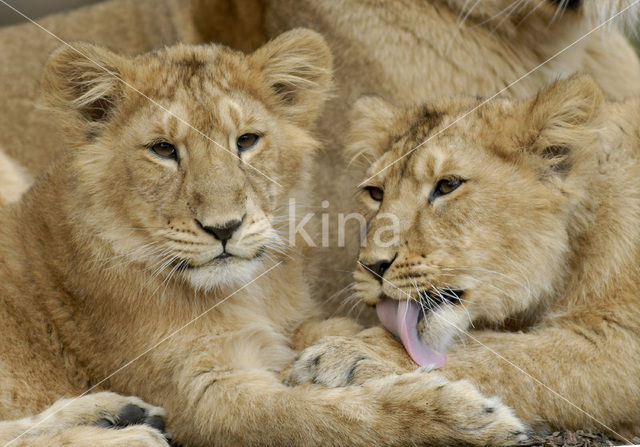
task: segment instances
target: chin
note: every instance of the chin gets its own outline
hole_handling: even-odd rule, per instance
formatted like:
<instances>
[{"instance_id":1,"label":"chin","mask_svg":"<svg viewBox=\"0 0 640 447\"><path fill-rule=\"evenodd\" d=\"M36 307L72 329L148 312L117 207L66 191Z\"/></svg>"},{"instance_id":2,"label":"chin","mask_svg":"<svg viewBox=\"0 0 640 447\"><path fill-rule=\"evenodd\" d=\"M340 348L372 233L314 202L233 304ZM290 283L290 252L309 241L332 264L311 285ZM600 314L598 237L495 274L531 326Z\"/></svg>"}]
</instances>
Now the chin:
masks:
<instances>
[{"instance_id":1,"label":"chin","mask_svg":"<svg viewBox=\"0 0 640 447\"><path fill-rule=\"evenodd\" d=\"M441 308L430 312L424 317L422 317L417 326L418 334L420 341L424 344L439 352L444 352L459 339L464 338L470 327L471 323L469 316L464 309L459 306L446 305Z\"/></svg>"},{"instance_id":2,"label":"chin","mask_svg":"<svg viewBox=\"0 0 640 447\"><path fill-rule=\"evenodd\" d=\"M217 290L227 290L231 288L237 289L242 287L258 276L265 268L264 261L258 258L248 259L233 257L199 267L190 268L184 272L190 285L197 291L206 292Z\"/></svg>"}]
</instances>

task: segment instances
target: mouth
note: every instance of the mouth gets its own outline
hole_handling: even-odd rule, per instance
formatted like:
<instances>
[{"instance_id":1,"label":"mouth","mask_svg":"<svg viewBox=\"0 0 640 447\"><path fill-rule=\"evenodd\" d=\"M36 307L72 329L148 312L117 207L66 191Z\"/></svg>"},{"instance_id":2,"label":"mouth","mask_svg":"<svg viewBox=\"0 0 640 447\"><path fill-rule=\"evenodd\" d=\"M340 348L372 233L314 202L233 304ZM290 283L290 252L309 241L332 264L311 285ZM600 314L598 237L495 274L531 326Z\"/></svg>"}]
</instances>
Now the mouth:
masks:
<instances>
[{"instance_id":1,"label":"mouth","mask_svg":"<svg viewBox=\"0 0 640 447\"><path fill-rule=\"evenodd\" d=\"M178 260L177 263L179 265L178 269L183 270L194 270L196 269L225 264L234 260L243 261L250 261L258 259L262 257L265 251L264 247L261 247L253 257L247 257L235 255L225 251L220 254L201 264L194 265L188 260Z\"/></svg>"},{"instance_id":2,"label":"mouth","mask_svg":"<svg viewBox=\"0 0 640 447\"><path fill-rule=\"evenodd\" d=\"M445 304L458 304L462 302L462 298L464 294L464 290L460 290L447 288L442 289L435 289L425 290L418 292L418 302L421 308L422 317L427 313Z\"/></svg>"},{"instance_id":3,"label":"mouth","mask_svg":"<svg viewBox=\"0 0 640 447\"><path fill-rule=\"evenodd\" d=\"M420 292L418 301L411 299L399 301L386 297L376 305L376 310L379 320L385 328L396 335L401 341L410 357L420 366L428 366L434 369L444 366L446 362L446 354L435 350L422 342L419 337L417 327L420 320L429 312L445 303L455 304L461 302L464 291L452 289L439 289Z\"/></svg>"}]
</instances>

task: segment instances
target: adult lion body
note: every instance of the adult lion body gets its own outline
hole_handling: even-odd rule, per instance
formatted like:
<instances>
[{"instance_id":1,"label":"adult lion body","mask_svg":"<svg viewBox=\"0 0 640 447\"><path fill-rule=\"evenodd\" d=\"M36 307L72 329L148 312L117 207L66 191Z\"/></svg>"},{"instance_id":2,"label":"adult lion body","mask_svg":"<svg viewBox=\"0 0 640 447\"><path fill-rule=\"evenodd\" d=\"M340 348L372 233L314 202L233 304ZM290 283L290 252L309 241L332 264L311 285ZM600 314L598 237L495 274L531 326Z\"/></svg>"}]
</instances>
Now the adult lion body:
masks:
<instances>
[{"instance_id":1,"label":"adult lion body","mask_svg":"<svg viewBox=\"0 0 640 447\"><path fill-rule=\"evenodd\" d=\"M306 291L298 256L293 250L282 254L281 215L289 196L306 191L313 153L319 144L309 133L331 84L331 57L322 37L308 30L293 30L246 56L222 46L176 46L130 59L85 43L57 51L49 61L44 79L45 94L67 131L66 149L19 202L0 209L0 411L0 444L33 445L166 446L158 430L163 410L113 392L137 396L167 409L169 428L180 445L435 445L459 442L478 445L512 443L525 438L523 425L498 400L485 398L464 382L447 382L433 375L417 373L338 391L316 386L288 387L278 377L300 349L323 333L353 333L358 327L344 318L317 323L309 319L320 313ZM93 386L110 391L61 402L33 417L61 397L77 396ZM402 419L413 411L430 421L408 429ZM387 409L403 407L407 393L422 400L395 415ZM135 425L116 432L97 425L127 425L122 419Z\"/></svg>"},{"instance_id":2,"label":"adult lion body","mask_svg":"<svg viewBox=\"0 0 640 447\"><path fill-rule=\"evenodd\" d=\"M557 83L530 100L521 101L495 100L484 106L479 100L463 99L436 102L410 109L399 109L369 97L357 103L350 148L377 161L369 168L360 207L370 220L366 246L361 250L355 285L359 298L378 307L378 314L387 327L399 335L408 352L418 361L443 365L441 372L449 378L468 377L482 392L500 394L533 427L609 430L631 439L640 433L640 297L637 288L640 277L640 106L639 99L604 103L601 89L587 76ZM337 385L360 383L379 374L402 371L407 367L403 350L383 330L371 329L366 338L367 348L351 340L329 339L305 352L294 371L294 380ZM396 238L388 233L376 242L374 235L388 222L383 213L396 215L398 223ZM446 363L439 353L447 351Z\"/></svg>"},{"instance_id":3,"label":"adult lion body","mask_svg":"<svg viewBox=\"0 0 640 447\"><path fill-rule=\"evenodd\" d=\"M329 104L319 125L326 149L315 166L313 183L316 196L311 200L315 206L326 198L330 203L330 228L327 248L311 256L322 261L309 272L312 277L327 279L315 292L324 299L347 284L358 247L357 224L350 221L346 249L338 247L338 212L350 213L356 208L352 193L361 174L342 159L343 136L346 129L346 112L360 94L377 94L397 103L418 102L439 95L466 93L487 96L496 93L555 55L553 59L512 86L503 94L518 97L530 95L559 76L578 71L591 72L609 97L619 98L640 93L640 69L632 49L616 29L611 25L573 44L597 25L633 2L616 0L562 3L571 7L563 11L552 0L484 0L480 1L448 0L400 0L396 1L354 0L343 2L332 0L236 0L232 2L212 0L175 1L171 0L114 0L65 15L54 16L41 21L42 25L66 40L89 40L132 54L178 40L191 43L215 40L245 50L254 49L268 38L296 26L311 27L325 36L335 57L337 93ZM4 106L0 112L0 127L8 153L35 173L51 161L55 153L45 144L56 136L58 131L45 112L36 108L41 68L48 54L60 42L33 25L25 25L0 31L0 49L5 63L0 74L0 92L4 98ZM636 6L623 14L623 19L633 23L639 16ZM314 244L323 245L322 239L316 234Z\"/></svg>"}]
</instances>

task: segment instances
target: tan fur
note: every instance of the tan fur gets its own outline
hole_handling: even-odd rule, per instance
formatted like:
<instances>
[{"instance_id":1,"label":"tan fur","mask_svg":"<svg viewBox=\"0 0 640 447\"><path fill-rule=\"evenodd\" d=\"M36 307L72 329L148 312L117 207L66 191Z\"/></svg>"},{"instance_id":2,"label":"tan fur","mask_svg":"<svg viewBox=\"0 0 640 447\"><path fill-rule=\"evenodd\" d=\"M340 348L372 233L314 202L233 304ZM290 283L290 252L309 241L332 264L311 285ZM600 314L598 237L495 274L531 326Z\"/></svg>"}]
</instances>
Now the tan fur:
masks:
<instances>
[{"instance_id":1,"label":"tan fur","mask_svg":"<svg viewBox=\"0 0 640 447\"><path fill-rule=\"evenodd\" d=\"M349 213L357 208L352 194L362 173L353 166L348 166L342 155L347 112L360 94L377 94L397 103L420 102L438 95L469 94L492 95L575 41L603 21L632 4L632 0L585 0L579 9L561 11L548 0L399 0L395 1L353 0L339 4L334 0L112 0L87 8L42 19L40 23L67 41L86 40L105 45L127 54L135 54L176 41L195 43L216 40L243 50L255 49L269 37L297 26L313 28L326 37L336 60L337 95L330 102L320 124L325 150L313 169L313 197L300 205L318 207L322 200L328 199L331 229L328 249L319 248L307 258L321 262L308 268L309 276L316 279L314 293L323 303L328 296L335 296L324 310L332 312L345 294L336 293L349 283L358 247L357 224L352 222L347 225L346 249L338 248L338 212ZM38 84L44 62L59 41L33 25L23 25L0 30L0 50L4 63L0 71L0 90L4 105L0 112L0 129L7 153L35 174L53 160L57 151L48 143L59 139L59 131L47 112L36 107L39 94ZM524 98L559 77L578 71L591 72L608 96L619 98L640 93L640 69L633 51L615 27L607 26L572 47L506 91L505 95ZM638 20L638 6L621 15L621 20L631 25ZM306 227L310 230L321 222L320 215ZM320 236L315 235L315 245L323 245Z\"/></svg>"},{"instance_id":2,"label":"tan fur","mask_svg":"<svg viewBox=\"0 0 640 447\"><path fill-rule=\"evenodd\" d=\"M290 196L306 192L313 153L319 144L309 133L330 87L331 57L322 36L308 30L293 30L246 56L221 46L176 46L130 59L86 43L57 51L48 63L43 82L46 98L67 131L66 150L19 203L0 209L0 394L0 419L18 419L0 423L0 441L3 445L28 429L33 429L18 440L23 445L167 445L158 432L142 425L115 432L92 426L99 417L113 418L130 399L114 393L99 393L47 407L63 396L72 397L94 386L126 395L133 394L166 409L175 441L182 445L448 445L455 442L476 445L504 445L525 439L523 424L497 399L484 397L465 381L449 382L437 375L421 373L375 380L365 386L336 390L316 386L288 387L278 377L301 349L323 334L354 334L358 325L345 319L319 323L311 318L320 312L306 290L299 254L282 246L283 211ZM232 257L220 260L223 244L209 232L233 219L242 222L225 245ZM237 155L236 138L249 131L262 135L256 147ZM171 142L178 150L177 160L157 157L150 149L159 141ZM407 414L422 417L427 423L406 426ZM150 412L164 414L162 409L134 400ZM407 395L418 399L407 406Z\"/></svg>"},{"instance_id":3,"label":"tan fur","mask_svg":"<svg viewBox=\"0 0 640 447\"><path fill-rule=\"evenodd\" d=\"M441 372L449 379L467 377L483 392L500 395L522 418L536 428L612 430L630 439L640 433L640 333L640 297L638 293L640 250L640 103L636 98L625 102L604 102L602 90L587 76L577 76L553 85L532 99L521 101L496 100L481 107L478 99L439 100L421 107L399 109L373 97L359 100L354 111L350 150L375 159L365 185L384 188L383 202L374 201L365 190L360 194L361 208L369 218L367 245L360 251L355 288L360 298L373 306L384 296L399 300L414 299L424 302L424 316L417 327L423 343L448 352L448 360ZM380 329L370 329L364 347L356 341L332 337L304 353L289 380L296 383L308 381L337 385L362 382L368 378L409 369L401 345ZM386 249L373 236L385 223L380 214L393 213L400 221L398 239ZM429 198L440 179L465 179L458 188L433 200ZM382 280L362 266L393 259ZM439 300L447 289L463 290L461 303ZM326 353L334 357L314 366L308 361ZM474 107L479 107L467 117L457 120ZM363 364L363 375L358 378L358 365ZM428 139L427 143L411 152L419 143ZM348 370L352 380L344 382Z\"/></svg>"}]
</instances>

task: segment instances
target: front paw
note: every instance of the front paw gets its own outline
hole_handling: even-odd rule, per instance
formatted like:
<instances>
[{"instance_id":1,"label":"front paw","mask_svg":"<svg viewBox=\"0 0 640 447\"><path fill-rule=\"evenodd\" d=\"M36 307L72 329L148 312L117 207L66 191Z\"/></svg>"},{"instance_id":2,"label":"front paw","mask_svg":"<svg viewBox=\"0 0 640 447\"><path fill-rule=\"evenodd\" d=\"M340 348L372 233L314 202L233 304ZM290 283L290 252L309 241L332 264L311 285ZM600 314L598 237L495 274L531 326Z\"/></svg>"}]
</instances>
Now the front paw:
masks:
<instances>
[{"instance_id":1,"label":"front paw","mask_svg":"<svg viewBox=\"0 0 640 447\"><path fill-rule=\"evenodd\" d=\"M124 396L111 392L98 392L77 398L61 399L48 409L36 417L36 418L51 424L58 429L68 428L83 425L95 425L102 427L119 429L134 425L145 425L157 430L169 439L169 436L165 428L166 413L164 409L151 405L136 397L130 396Z\"/></svg>"},{"instance_id":2,"label":"front paw","mask_svg":"<svg viewBox=\"0 0 640 447\"><path fill-rule=\"evenodd\" d=\"M514 412L496 397L486 397L468 380L449 381L436 372L426 372L421 368L414 372L369 381L362 386L365 392L374 396L387 416L387 422L404 426L404 435L415 444L442 445L505 446L527 443L529 437L528 428L515 416Z\"/></svg>"},{"instance_id":3,"label":"front paw","mask_svg":"<svg viewBox=\"0 0 640 447\"><path fill-rule=\"evenodd\" d=\"M134 425L145 425L154 428L162 433L166 436L166 429L164 415L157 412L157 407L148 406L147 404L137 402L135 403L129 403L121 407L116 414L106 414L95 422L97 426L108 428L120 429Z\"/></svg>"},{"instance_id":4,"label":"front paw","mask_svg":"<svg viewBox=\"0 0 640 447\"><path fill-rule=\"evenodd\" d=\"M285 376L284 382L289 385L298 385L312 383L332 387L338 387L361 384L374 377L382 377L400 372L398 367L379 358L376 353L359 339L351 337L335 336L329 336L322 339L316 344L304 350L298 357Z\"/></svg>"},{"instance_id":5,"label":"front paw","mask_svg":"<svg viewBox=\"0 0 640 447\"><path fill-rule=\"evenodd\" d=\"M451 418L453 430L458 432L454 437L462 439L471 444L480 445L489 445L508 446L526 443L530 438L530 432L524 423L517 418L513 410L502 402L498 397L486 397L470 382L466 380L457 380L459 381L448 382L446 387L442 387L443 397L442 404L449 409L448 413Z\"/></svg>"}]
</instances>

